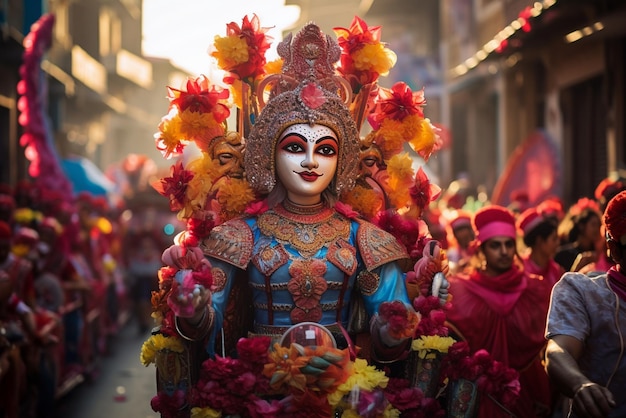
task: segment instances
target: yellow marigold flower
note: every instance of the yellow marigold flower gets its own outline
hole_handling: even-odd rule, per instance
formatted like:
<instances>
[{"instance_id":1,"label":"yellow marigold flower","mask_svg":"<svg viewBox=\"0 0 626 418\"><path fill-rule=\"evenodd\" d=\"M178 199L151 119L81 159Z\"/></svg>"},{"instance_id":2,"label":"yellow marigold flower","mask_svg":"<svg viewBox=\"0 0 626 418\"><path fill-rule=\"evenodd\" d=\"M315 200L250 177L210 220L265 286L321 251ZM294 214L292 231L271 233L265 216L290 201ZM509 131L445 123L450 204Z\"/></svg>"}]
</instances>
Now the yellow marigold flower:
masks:
<instances>
[{"instance_id":1,"label":"yellow marigold flower","mask_svg":"<svg viewBox=\"0 0 626 418\"><path fill-rule=\"evenodd\" d=\"M219 202L225 212L226 217L229 218L243 212L248 204L254 200L255 196L254 192L247 181L239 179L231 179L228 181L223 183L219 188L217 195L218 202Z\"/></svg>"},{"instance_id":2,"label":"yellow marigold flower","mask_svg":"<svg viewBox=\"0 0 626 418\"><path fill-rule=\"evenodd\" d=\"M381 43L377 43L373 44L366 44L352 55L354 62L355 68L360 71L373 71L383 76L387 75L390 69L395 65L397 58L396 54Z\"/></svg>"},{"instance_id":3,"label":"yellow marigold flower","mask_svg":"<svg viewBox=\"0 0 626 418\"><path fill-rule=\"evenodd\" d=\"M265 74L279 74L281 71L283 63L283 60L280 58L278 58L265 64L264 69Z\"/></svg>"},{"instance_id":4,"label":"yellow marigold flower","mask_svg":"<svg viewBox=\"0 0 626 418\"><path fill-rule=\"evenodd\" d=\"M231 85L229 85L229 90L231 94L233 102L237 108L241 109L243 105L242 95L243 83L240 79L235 79Z\"/></svg>"},{"instance_id":5,"label":"yellow marigold flower","mask_svg":"<svg viewBox=\"0 0 626 418\"><path fill-rule=\"evenodd\" d=\"M224 37L216 36L214 39L215 51L210 54L218 60L218 65L223 69L227 71L240 64L248 61L249 56L248 51L248 46L244 38L237 36L230 36Z\"/></svg>"},{"instance_id":6,"label":"yellow marigold flower","mask_svg":"<svg viewBox=\"0 0 626 418\"><path fill-rule=\"evenodd\" d=\"M220 418L222 417L222 413L209 407L201 408L197 407L193 407L190 412L191 412L191 418Z\"/></svg>"},{"instance_id":7,"label":"yellow marigold flower","mask_svg":"<svg viewBox=\"0 0 626 418\"><path fill-rule=\"evenodd\" d=\"M191 140L198 138L202 138L208 129L216 128L219 124L216 121L212 113L192 112L194 111L186 110L180 114L181 124L180 128L182 134L186 139Z\"/></svg>"},{"instance_id":8,"label":"yellow marigold flower","mask_svg":"<svg viewBox=\"0 0 626 418\"><path fill-rule=\"evenodd\" d=\"M399 186L389 187L388 194L389 201L390 201L392 206L396 208L403 208L411 204L411 199L409 189L410 185L406 185L406 181L404 186Z\"/></svg>"},{"instance_id":9,"label":"yellow marigold flower","mask_svg":"<svg viewBox=\"0 0 626 418\"><path fill-rule=\"evenodd\" d=\"M400 416L400 411L392 406L391 404L388 404L384 412L383 413L383 417L386 418L399 418Z\"/></svg>"},{"instance_id":10,"label":"yellow marigold flower","mask_svg":"<svg viewBox=\"0 0 626 418\"><path fill-rule=\"evenodd\" d=\"M365 359L357 358L352 365L352 369L351 374L345 382L338 386L337 390L328 396L329 403L332 405L337 405L345 395L349 393L355 385L364 390L371 391L376 388L384 388L387 386L389 379L383 371L377 369L373 366L369 365Z\"/></svg>"},{"instance_id":11,"label":"yellow marigold flower","mask_svg":"<svg viewBox=\"0 0 626 418\"><path fill-rule=\"evenodd\" d=\"M159 132L155 136L162 142L164 147L168 154L172 153L178 147L181 142L181 120L178 113L171 113L162 119L159 125Z\"/></svg>"},{"instance_id":12,"label":"yellow marigold flower","mask_svg":"<svg viewBox=\"0 0 626 418\"><path fill-rule=\"evenodd\" d=\"M414 172L412 166L412 160L407 152L403 152L392 157L387 161L387 168L390 178L400 179L413 178Z\"/></svg>"},{"instance_id":13,"label":"yellow marigold flower","mask_svg":"<svg viewBox=\"0 0 626 418\"><path fill-rule=\"evenodd\" d=\"M167 337L161 334L154 334L142 344L140 359L143 365L147 366L155 361L157 351L166 350L182 353L184 351L184 347L180 339L176 337Z\"/></svg>"},{"instance_id":14,"label":"yellow marigold flower","mask_svg":"<svg viewBox=\"0 0 626 418\"><path fill-rule=\"evenodd\" d=\"M447 353L450 346L457 341L452 337L430 336L424 335L417 339L413 340L411 347L412 351L417 351L420 358L435 358L438 353Z\"/></svg>"},{"instance_id":15,"label":"yellow marigold flower","mask_svg":"<svg viewBox=\"0 0 626 418\"><path fill-rule=\"evenodd\" d=\"M373 218L382 207L383 205L383 197L375 191L359 185L357 185L342 197L342 201L350 206L365 217L369 219Z\"/></svg>"},{"instance_id":16,"label":"yellow marigold flower","mask_svg":"<svg viewBox=\"0 0 626 418\"><path fill-rule=\"evenodd\" d=\"M431 154L434 149L437 142L437 135L435 131L428 118L426 118L421 121L420 127L419 134L414 137L409 143L411 147L427 161Z\"/></svg>"}]
</instances>

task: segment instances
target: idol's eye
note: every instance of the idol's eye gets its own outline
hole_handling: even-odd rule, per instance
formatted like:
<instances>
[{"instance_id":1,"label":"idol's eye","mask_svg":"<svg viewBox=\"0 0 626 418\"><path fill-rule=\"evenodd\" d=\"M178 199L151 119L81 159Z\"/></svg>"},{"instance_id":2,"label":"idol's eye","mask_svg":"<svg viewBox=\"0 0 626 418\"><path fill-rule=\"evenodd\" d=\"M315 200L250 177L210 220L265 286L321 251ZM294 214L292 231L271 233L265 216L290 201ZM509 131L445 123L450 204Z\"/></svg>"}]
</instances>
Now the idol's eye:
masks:
<instances>
[{"instance_id":1,"label":"idol's eye","mask_svg":"<svg viewBox=\"0 0 626 418\"><path fill-rule=\"evenodd\" d=\"M317 150L318 153L322 155L327 156L335 155L336 153L336 149L333 147L329 145L321 145Z\"/></svg>"},{"instance_id":2,"label":"idol's eye","mask_svg":"<svg viewBox=\"0 0 626 418\"><path fill-rule=\"evenodd\" d=\"M233 154L229 153L223 153L218 156L219 163L222 165L224 165L231 161L233 158Z\"/></svg>"},{"instance_id":3,"label":"idol's eye","mask_svg":"<svg viewBox=\"0 0 626 418\"><path fill-rule=\"evenodd\" d=\"M303 152L304 150L303 146L300 144L296 142L290 142L283 146L282 149L288 152L293 153Z\"/></svg>"},{"instance_id":4,"label":"idol's eye","mask_svg":"<svg viewBox=\"0 0 626 418\"><path fill-rule=\"evenodd\" d=\"M367 157L362 160L362 162L363 164L368 167L373 167L376 163L377 162L376 158L372 157Z\"/></svg>"}]
</instances>

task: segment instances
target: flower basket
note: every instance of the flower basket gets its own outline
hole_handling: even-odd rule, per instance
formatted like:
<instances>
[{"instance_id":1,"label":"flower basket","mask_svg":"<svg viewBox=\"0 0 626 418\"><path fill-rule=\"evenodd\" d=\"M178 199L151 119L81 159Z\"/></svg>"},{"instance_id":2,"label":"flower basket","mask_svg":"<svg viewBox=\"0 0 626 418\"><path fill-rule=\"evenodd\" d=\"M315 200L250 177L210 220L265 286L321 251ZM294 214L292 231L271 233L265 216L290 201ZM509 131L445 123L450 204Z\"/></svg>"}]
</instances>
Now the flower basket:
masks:
<instances>
[{"instance_id":1,"label":"flower basket","mask_svg":"<svg viewBox=\"0 0 626 418\"><path fill-rule=\"evenodd\" d=\"M437 394L439 385L442 358L443 354L439 353L426 356L426 358L421 358L418 351L411 351L407 359L406 373L405 378L410 382L410 386L418 388L422 391L425 397L430 398L435 398Z\"/></svg>"},{"instance_id":2,"label":"flower basket","mask_svg":"<svg viewBox=\"0 0 626 418\"><path fill-rule=\"evenodd\" d=\"M447 412L446 417L453 418L469 418L474 417L478 407L478 389L476 383L467 379L461 378L460 379L451 381L448 387L448 393Z\"/></svg>"}]
</instances>

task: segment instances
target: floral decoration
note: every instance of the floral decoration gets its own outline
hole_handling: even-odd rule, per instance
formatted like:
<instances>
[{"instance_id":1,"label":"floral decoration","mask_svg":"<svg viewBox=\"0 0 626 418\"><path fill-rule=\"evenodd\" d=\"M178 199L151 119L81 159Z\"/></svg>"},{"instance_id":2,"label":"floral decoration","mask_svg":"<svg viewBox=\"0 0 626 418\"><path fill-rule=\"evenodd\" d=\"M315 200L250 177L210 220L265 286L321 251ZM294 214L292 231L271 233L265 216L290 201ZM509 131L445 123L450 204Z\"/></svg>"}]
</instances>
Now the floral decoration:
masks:
<instances>
[{"instance_id":1,"label":"floral decoration","mask_svg":"<svg viewBox=\"0 0 626 418\"><path fill-rule=\"evenodd\" d=\"M154 334L142 344L140 359L142 364L145 366L152 364L155 360L157 351L166 350L182 353L184 349L182 342L179 338L166 336L161 334Z\"/></svg>"},{"instance_id":2,"label":"floral decoration","mask_svg":"<svg viewBox=\"0 0 626 418\"><path fill-rule=\"evenodd\" d=\"M413 337L418 326L421 316L412 309L407 307L402 301L393 301L391 302L384 302L380 305L379 312L379 317L387 325L390 336L397 339L403 339Z\"/></svg>"},{"instance_id":3,"label":"floral decoration","mask_svg":"<svg viewBox=\"0 0 626 418\"><path fill-rule=\"evenodd\" d=\"M156 146L162 153L165 158L170 158L181 154L187 142L195 141L201 144L211 138L224 134L226 120L231 113L228 105L229 91L210 83L204 75L197 78L188 80L186 86L186 91L168 87L168 98L170 102L169 113L161 119L159 130L155 135Z\"/></svg>"},{"instance_id":4,"label":"floral decoration","mask_svg":"<svg viewBox=\"0 0 626 418\"><path fill-rule=\"evenodd\" d=\"M350 83L354 92L358 92L362 86L376 82L380 75L387 75L389 71L395 64L397 59L396 54L381 42L381 26L368 27L365 21L355 16L349 28L337 27L333 29L337 37L337 41L342 51L338 70Z\"/></svg>"},{"instance_id":5,"label":"floral decoration","mask_svg":"<svg viewBox=\"0 0 626 418\"><path fill-rule=\"evenodd\" d=\"M441 188L435 184L431 183L421 166L415 176L415 180L413 186L410 187L409 194L415 206L423 210L428 205L439 197L441 193Z\"/></svg>"},{"instance_id":6,"label":"floral decoration","mask_svg":"<svg viewBox=\"0 0 626 418\"><path fill-rule=\"evenodd\" d=\"M255 15L251 19L247 16L244 17L241 26L234 22L227 24L226 37L216 36L214 42L214 51L210 54L217 59L219 67L229 72L239 79L252 84L256 78L264 74L264 68L267 62L265 55L271 44L272 38L266 34L269 28L261 27L259 18ZM226 78L225 82L232 84L233 78Z\"/></svg>"},{"instance_id":7,"label":"floral decoration","mask_svg":"<svg viewBox=\"0 0 626 418\"><path fill-rule=\"evenodd\" d=\"M470 354L470 349L466 342L456 342L449 347L447 356L443 360L442 372L451 380L465 379L476 382L480 392L493 398L506 407L510 406L518 399L520 390L519 373L514 369L504 366L501 362L494 360L488 352L482 349Z\"/></svg>"}]
</instances>

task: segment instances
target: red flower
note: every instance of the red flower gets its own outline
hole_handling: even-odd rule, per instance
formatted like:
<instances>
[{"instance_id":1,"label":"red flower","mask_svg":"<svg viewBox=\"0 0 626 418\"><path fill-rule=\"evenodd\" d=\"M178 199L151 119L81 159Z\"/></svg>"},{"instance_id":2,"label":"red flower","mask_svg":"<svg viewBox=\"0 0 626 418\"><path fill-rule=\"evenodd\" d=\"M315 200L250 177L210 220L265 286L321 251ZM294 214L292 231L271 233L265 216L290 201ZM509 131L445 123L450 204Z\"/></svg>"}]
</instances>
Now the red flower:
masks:
<instances>
[{"instance_id":1,"label":"red flower","mask_svg":"<svg viewBox=\"0 0 626 418\"><path fill-rule=\"evenodd\" d=\"M241 360L252 365L260 365L262 370L264 364L268 362L268 352L271 342L271 338L267 337L257 337L253 338L241 338L237 343L237 351Z\"/></svg>"},{"instance_id":2,"label":"red flower","mask_svg":"<svg viewBox=\"0 0 626 418\"><path fill-rule=\"evenodd\" d=\"M334 207L337 212L350 219L355 219L359 217L359 213L353 210L351 206L345 203L339 201L337 202L336 202Z\"/></svg>"},{"instance_id":3,"label":"red flower","mask_svg":"<svg viewBox=\"0 0 626 418\"><path fill-rule=\"evenodd\" d=\"M337 37L338 44L342 50L338 71L346 77L350 82L354 91L357 93L361 86L377 81L379 74L374 71L361 71L356 69L352 55L368 44L376 44L380 43L381 37L381 26L376 26L368 27L367 23L356 15L349 28L335 27L333 29Z\"/></svg>"},{"instance_id":4,"label":"red flower","mask_svg":"<svg viewBox=\"0 0 626 418\"><path fill-rule=\"evenodd\" d=\"M420 224L420 220L406 218L396 212L395 210L390 209L383 212L379 212L373 220L374 223L382 229L392 234L400 243L404 245L408 252L411 252L418 239L424 231Z\"/></svg>"},{"instance_id":5,"label":"red flower","mask_svg":"<svg viewBox=\"0 0 626 418\"><path fill-rule=\"evenodd\" d=\"M192 112L207 113L211 113L217 123L222 123L229 117L230 111L228 107L219 101L228 99L229 95L229 91L210 84L208 79L204 76L200 76L194 80L187 80L187 91L175 89L168 86L168 96L170 101L170 105L178 107L180 112L187 110Z\"/></svg>"},{"instance_id":6,"label":"red flower","mask_svg":"<svg viewBox=\"0 0 626 418\"><path fill-rule=\"evenodd\" d=\"M416 335L426 335L430 336L435 335L444 336L448 336L448 329L445 325L446 315L443 309L442 310L437 296L422 296L420 295L414 299L413 304L414 309L422 315L421 319L416 332Z\"/></svg>"},{"instance_id":7,"label":"red flower","mask_svg":"<svg viewBox=\"0 0 626 418\"><path fill-rule=\"evenodd\" d=\"M190 235L196 239L201 239L208 236L215 225L215 214L212 212L208 212L204 213L202 218L197 218L199 214L197 210L192 217L187 220L187 231Z\"/></svg>"},{"instance_id":8,"label":"red flower","mask_svg":"<svg viewBox=\"0 0 626 418\"><path fill-rule=\"evenodd\" d=\"M387 386L385 389L385 393L388 400L389 400L393 407L401 411L418 408L424 396L422 391L416 387L409 387L409 383L407 379L390 378Z\"/></svg>"},{"instance_id":9,"label":"red flower","mask_svg":"<svg viewBox=\"0 0 626 418\"><path fill-rule=\"evenodd\" d=\"M393 301L391 302L384 302L380 305L379 312L380 318L387 324L389 334L396 339L406 338L408 336L413 336L418 325L419 319L419 315L400 301Z\"/></svg>"},{"instance_id":10,"label":"red flower","mask_svg":"<svg viewBox=\"0 0 626 418\"><path fill-rule=\"evenodd\" d=\"M243 19L241 27L234 22L227 24L226 36L238 36L245 39L248 47L248 61L228 70L237 75L242 79L249 77L254 80L256 77L263 74L266 61L265 53L270 48L272 37L265 35L270 28L261 27L259 18L254 14L251 20L247 15Z\"/></svg>"},{"instance_id":11,"label":"red flower","mask_svg":"<svg viewBox=\"0 0 626 418\"><path fill-rule=\"evenodd\" d=\"M426 103L423 89L415 92L413 92L407 84L403 82L398 82L393 85L391 89L379 88L379 92L374 109L368 118L369 121L374 130L378 129L384 120L388 118L395 120L402 121L405 117L416 114L423 118L423 107Z\"/></svg>"},{"instance_id":12,"label":"red flower","mask_svg":"<svg viewBox=\"0 0 626 418\"><path fill-rule=\"evenodd\" d=\"M269 209L269 207L267 203L267 200L263 199L265 200L258 200L254 202L252 202L246 207L245 212L247 214L252 216L256 216L261 214L265 212Z\"/></svg>"},{"instance_id":13,"label":"red flower","mask_svg":"<svg viewBox=\"0 0 626 418\"><path fill-rule=\"evenodd\" d=\"M153 188L162 195L169 198L170 206L170 210L174 211L178 211L184 208L187 187L189 182L194 176L192 172L184 169L181 161L171 167L171 177L166 177L152 184Z\"/></svg>"},{"instance_id":14,"label":"red flower","mask_svg":"<svg viewBox=\"0 0 626 418\"><path fill-rule=\"evenodd\" d=\"M415 176L415 183L409 190L410 195L414 203L423 210L424 208L439 197L441 193L441 188L435 184L429 183L431 182L421 166Z\"/></svg>"},{"instance_id":15,"label":"red flower","mask_svg":"<svg viewBox=\"0 0 626 418\"><path fill-rule=\"evenodd\" d=\"M162 391L158 392L156 396L151 399L151 406L154 411L161 413L161 416L165 418L173 418L178 416L179 410L185 405L185 393L181 390L176 390L171 396Z\"/></svg>"},{"instance_id":16,"label":"red flower","mask_svg":"<svg viewBox=\"0 0 626 418\"><path fill-rule=\"evenodd\" d=\"M307 107L311 109L315 109L321 106L326 102L326 98L323 91L314 83L309 83L300 91L300 98Z\"/></svg>"}]
</instances>

